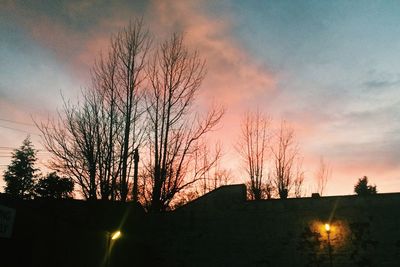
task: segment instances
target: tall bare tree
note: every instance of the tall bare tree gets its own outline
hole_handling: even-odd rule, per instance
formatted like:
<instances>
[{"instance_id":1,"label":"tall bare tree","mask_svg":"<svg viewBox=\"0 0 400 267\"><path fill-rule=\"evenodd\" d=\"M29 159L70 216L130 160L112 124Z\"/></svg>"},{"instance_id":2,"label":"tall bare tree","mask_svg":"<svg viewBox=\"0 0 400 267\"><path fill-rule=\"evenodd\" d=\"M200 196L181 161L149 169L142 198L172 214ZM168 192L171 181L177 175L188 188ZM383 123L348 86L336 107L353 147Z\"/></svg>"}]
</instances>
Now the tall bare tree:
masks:
<instances>
[{"instance_id":1,"label":"tall bare tree","mask_svg":"<svg viewBox=\"0 0 400 267\"><path fill-rule=\"evenodd\" d=\"M144 105L139 104L143 93L142 84L146 77L145 70L147 53L150 46L148 31L144 28L141 20L135 20L112 37L110 49L104 57L102 54L92 69L92 83L91 87L82 91L82 102L77 105L72 105L65 101L64 110L57 121L39 125L45 146L54 155L50 166L66 174L75 178L85 198L100 198L125 201L127 199L132 167L134 167L134 173L137 174L137 159L143 126L141 116L144 112Z\"/></svg>"},{"instance_id":2,"label":"tall bare tree","mask_svg":"<svg viewBox=\"0 0 400 267\"><path fill-rule=\"evenodd\" d=\"M259 111L253 113L248 112L242 120L241 129L241 135L236 149L239 153L244 161L247 174L250 181L250 190L252 199L258 200L262 199L265 176L265 172L267 161L269 154L270 127L271 119Z\"/></svg>"},{"instance_id":3,"label":"tall bare tree","mask_svg":"<svg viewBox=\"0 0 400 267\"><path fill-rule=\"evenodd\" d=\"M92 69L92 82L95 93L100 96L100 111L99 115L102 118L97 121L102 125L99 125L99 134L98 147L103 153L99 160L99 182L101 198L115 200L117 195L117 180L119 176L121 165L120 157L123 132L123 117L120 111L117 107L118 101L118 93L117 93L119 82L117 75L117 67L118 57L115 46L111 46L108 54L105 58L102 54Z\"/></svg>"},{"instance_id":4,"label":"tall bare tree","mask_svg":"<svg viewBox=\"0 0 400 267\"><path fill-rule=\"evenodd\" d=\"M328 163L326 163L323 157L320 157L319 166L315 175L316 184L317 188L317 192L322 196L323 193L326 188L327 183L329 179L331 176L332 171Z\"/></svg>"},{"instance_id":5,"label":"tall bare tree","mask_svg":"<svg viewBox=\"0 0 400 267\"><path fill-rule=\"evenodd\" d=\"M200 166L198 161L201 151L202 139L219 121L223 114L223 110L213 109L202 119L197 115L193 115L193 105L195 98L205 74L204 61L199 58L198 52L191 52L185 47L182 36L174 34L170 39L162 43L147 71L151 89L147 95L146 100L149 120L148 133L150 153L148 168L148 174L151 179L151 210L156 211L165 210L171 201L178 192L200 179L202 175L210 166Z\"/></svg>"},{"instance_id":6,"label":"tall bare tree","mask_svg":"<svg viewBox=\"0 0 400 267\"><path fill-rule=\"evenodd\" d=\"M280 198L284 199L288 197L289 192L293 185L295 177L295 169L294 171L296 157L297 157L299 152L297 144L295 143L295 139L294 130L288 126L286 122L282 121L279 129L276 136L276 140L272 146L272 150L274 166L273 175L275 184Z\"/></svg>"},{"instance_id":7,"label":"tall bare tree","mask_svg":"<svg viewBox=\"0 0 400 267\"><path fill-rule=\"evenodd\" d=\"M118 68L117 75L120 86L117 91L120 102L118 106L123 115L124 121L124 130L122 152L121 158L122 162L120 185L121 200L125 201L128 195L128 190L129 176L131 169L132 163L139 162L134 160L135 152L139 153L137 149L140 142L140 129L138 125L139 119L143 112L140 109L140 101L142 93L141 86L145 78L146 57L150 46L150 40L148 35L148 31L144 29L141 20L137 20L121 31L117 35L114 39L113 46L116 51L118 62ZM137 181L137 176L134 180Z\"/></svg>"}]
</instances>

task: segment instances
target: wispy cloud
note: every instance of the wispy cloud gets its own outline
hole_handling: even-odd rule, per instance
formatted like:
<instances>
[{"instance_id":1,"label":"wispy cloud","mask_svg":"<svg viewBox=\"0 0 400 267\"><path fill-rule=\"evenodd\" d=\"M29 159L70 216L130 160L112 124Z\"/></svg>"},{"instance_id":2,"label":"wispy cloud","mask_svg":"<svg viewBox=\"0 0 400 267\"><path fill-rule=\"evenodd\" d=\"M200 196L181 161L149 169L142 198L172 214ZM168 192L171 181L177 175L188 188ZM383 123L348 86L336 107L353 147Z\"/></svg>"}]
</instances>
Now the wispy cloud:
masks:
<instances>
[{"instance_id":1,"label":"wispy cloud","mask_svg":"<svg viewBox=\"0 0 400 267\"><path fill-rule=\"evenodd\" d=\"M305 166L311 176L320 155L333 164L334 176L338 181L331 192L350 192L357 176L368 175L383 177L392 184L400 168L397 161L400 142L397 137L400 132L400 107L398 93L400 75L395 71L398 67L398 61L393 55L398 48L393 40L396 36L398 15L392 8L379 7L379 12L368 14L371 3L360 8L355 2L349 6L321 3L303 3L293 6L292 2L240 3L228 1L217 4L210 1L168 1L156 0L130 1L126 0L107 2L90 0L80 1L3 1L0 13L0 30L6 38L0 45L1 52L0 63L9 67L0 74L0 114L22 119L37 106L56 106L60 99L59 92L77 91L87 85L89 70L100 51L107 50L111 34L127 24L130 18L142 17L154 35L155 44L161 41L174 31L183 32L187 43L191 49L197 49L202 57L206 60L208 72L202 86L199 98L201 107L220 102L228 110L216 137L222 139L228 149L238 137L240 118L247 109L258 108L274 115L276 123L281 118L287 119L294 127L305 158ZM370 27L365 27L372 17L376 23ZM233 160L235 152L229 150L228 156Z\"/></svg>"},{"instance_id":2,"label":"wispy cloud","mask_svg":"<svg viewBox=\"0 0 400 267\"><path fill-rule=\"evenodd\" d=\"M158 33L172 32L177 30L186 33L186 38L189 45L194 49L199 50L201 56L206 59L208 72L203 85L204 96L208 99L214 99L224 103L227 106L237 108L238 104L241 106L251 106L254 98L270 93L275 89L275 77L265 68L254 61L231 35L233 30L229 16L221 17L217 18L206 13L201 1L153 1L152 8L153 15L150 23L153 29Z\"/></svg>"},{"instance_id":3,"label":"wispy cloud","mask_svg":"<svg viewBox=\"0 0 400 267\"><path fill-rule=\"evenodd\" d=\"M398 73L390 73L384 72L378 73L375 71L369 71L368 76L370 77L366 81L362 83L362 87L363 86L370 90L375 90L384 89L389 87L398 86L400 85L400 74Z\"/></svg>"}]
</instances>

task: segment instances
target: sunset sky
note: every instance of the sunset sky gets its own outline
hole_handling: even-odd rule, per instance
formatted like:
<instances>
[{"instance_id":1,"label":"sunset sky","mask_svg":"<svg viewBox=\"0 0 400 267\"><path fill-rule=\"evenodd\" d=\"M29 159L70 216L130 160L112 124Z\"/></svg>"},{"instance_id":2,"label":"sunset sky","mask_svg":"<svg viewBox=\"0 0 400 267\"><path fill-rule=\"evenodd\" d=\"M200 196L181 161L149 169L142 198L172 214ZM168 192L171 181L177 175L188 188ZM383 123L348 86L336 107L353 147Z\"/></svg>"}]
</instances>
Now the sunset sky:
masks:
<instances>
[{"instance_id":1,"label":"sunset sky","mask_svg":"<svg viewBox=\"0 0 400 267\"><path fill-rule=\"evenodd\" d=\"M225 153L224 163L231 168L236 182L244 182L237 154L233 147L238 138L241 117L248 110L259 109L273 117L276 122L285 118L294 128L304 161L308 193L312 192L313 178L321 156L332 166L332 176L327 186L326 195L351 194L357 179L365 175L377 186L378 192L400 192L400 1L260 1L227 0L219 1L91 1L14 1L0 0L0 172L10 163L9 149L18 147L29 132L36 148L42 148L38 131L33 125L32 117L39 121L55 114L62 104L62 96L75 101L81 89L89 84L89 70L99 52L106 50L111 35L133 18L142 17L157 43L174 31L184 32L188 47L198 50L207 63L207 74L202 86L198 102L202 108L217 102L225 107L227 113L213 137L222 141ZM39 160L43 163L49 155L46 151L39 151Z\"/></svg>"}]
</instances>

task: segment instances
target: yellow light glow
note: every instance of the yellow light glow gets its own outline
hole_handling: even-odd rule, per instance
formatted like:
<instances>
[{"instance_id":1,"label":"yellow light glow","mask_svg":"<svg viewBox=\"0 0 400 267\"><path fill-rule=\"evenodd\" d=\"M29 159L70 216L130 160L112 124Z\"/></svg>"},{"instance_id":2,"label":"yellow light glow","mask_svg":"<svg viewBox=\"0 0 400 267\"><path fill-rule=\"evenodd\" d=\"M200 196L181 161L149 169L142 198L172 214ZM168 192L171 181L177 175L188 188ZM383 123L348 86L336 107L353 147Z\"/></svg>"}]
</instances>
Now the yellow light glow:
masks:
<instances>
[{"instance_id":1,"label":"yellow light glow","mask_svg":"<svg viewBox=\"0 0 400 267\"><path fill-rule=\"evenodd\" d=\"M330 225L329 224L325 224L325 229L328 233L330 230Z\"/></svg>"},{"instance_id":2,"label":"yellow light glow","mask_svg":"<svg viewBox=\"0 0 400 267\"><path fill-rule=\"evenodd\" d=\"M111 239L114 240L118 239L121 235L121 232L119 231L117 231L113 233Z\"/></svg>"}]
</instances>

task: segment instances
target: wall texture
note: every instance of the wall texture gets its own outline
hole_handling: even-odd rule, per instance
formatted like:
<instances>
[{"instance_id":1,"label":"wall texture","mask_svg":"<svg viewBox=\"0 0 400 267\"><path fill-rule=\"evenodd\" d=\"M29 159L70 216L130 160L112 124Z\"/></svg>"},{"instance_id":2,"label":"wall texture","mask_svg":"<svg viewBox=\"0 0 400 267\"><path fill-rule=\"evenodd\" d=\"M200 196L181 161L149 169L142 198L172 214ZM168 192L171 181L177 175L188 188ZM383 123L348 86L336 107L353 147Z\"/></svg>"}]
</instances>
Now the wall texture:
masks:
<instances>
[{"instance_id":1,"label":"wall texture","mask_svg":"<svg viewBox=\"0 0 400 267\"><path fill-rule=\"evenodd\" d=\"M115 246L116 250L125 256L119 259L112 257L113 262L109 266L132 266L127 264L132 259L128 251L137 250L131 236L132 229L141 229L138 225L142 225L145 214L140 205L129 203L71 200L38 200L26 201L12 199L0 194L0 204L16 210L16 214L12 238L0 238L0 267L7 267L19 266L24 267L35 266L39 267L48 266L66 267L79 266L106 266L108 241L109 233L117 229L123 229L124 235Z\"/></svg>"},{"instance_id":2,"label":"wall texture","mask_svg":"<svg viewBox=\"0 0 400 267\"><path fill-rule=\"evenodd\" d=\"M16 220L12 239L0 239L1 266L106 266L105 261L107 242L107 232L117 228L123 230L123 237L112 245L112 251L109 266L325 266L400 266L400 194L380 194L368 197L348 196L278 200L246 201L246 188L242 184L222 187L174 211L160 214L146 214L138 205L105 202L61 201L50 202L42 201L17 201L0 198L0 204L17 209ZM330 223L331 227L329 238L324 228L324 223ZM19 252L19 257L11 256Z\"/></svg>"},{"instance_id":3,"label":"wall texture","mask_svg":"<svg viewBox=\"0 0 400 267\"><path fill-rule=\"evenodd\" d=\"M369 197L347 196L279 200L245 201L245 187L240 185L222 187L173 212L157 216L149 216L148 227L155 229L159 226L159 231L148 231L147 241L155 240L158 253L158 264L165 266L400 266L400 194L381 194ZM331 227L329 239L324 227L324 223L330 223Z\"/></svg>"}]
</instances>

